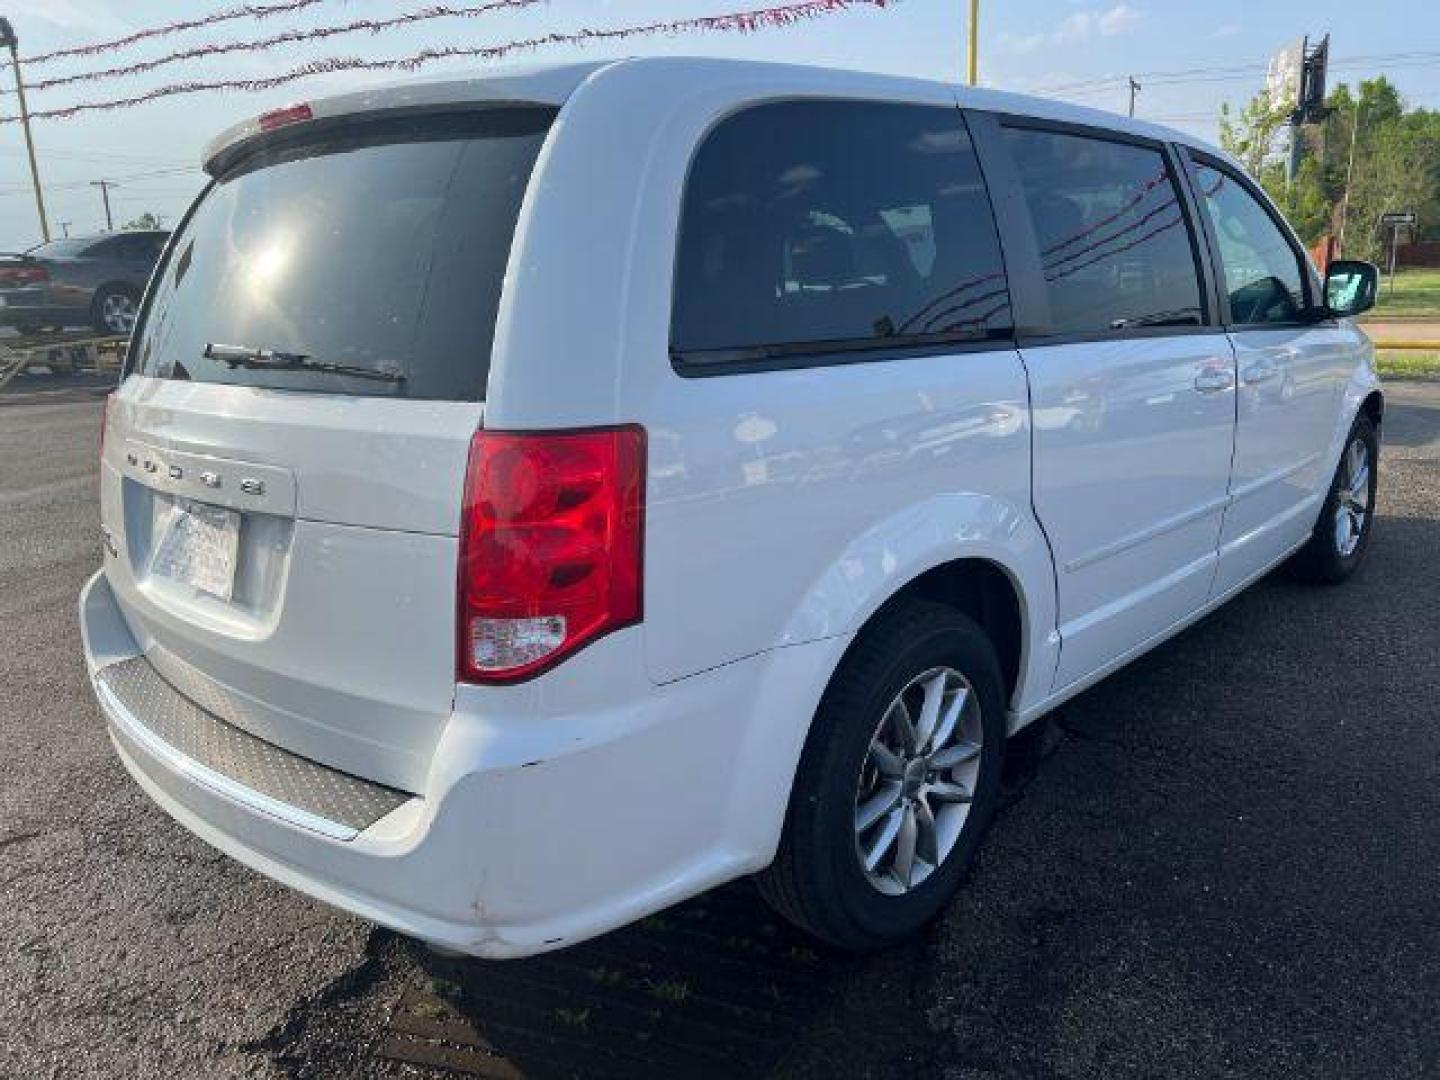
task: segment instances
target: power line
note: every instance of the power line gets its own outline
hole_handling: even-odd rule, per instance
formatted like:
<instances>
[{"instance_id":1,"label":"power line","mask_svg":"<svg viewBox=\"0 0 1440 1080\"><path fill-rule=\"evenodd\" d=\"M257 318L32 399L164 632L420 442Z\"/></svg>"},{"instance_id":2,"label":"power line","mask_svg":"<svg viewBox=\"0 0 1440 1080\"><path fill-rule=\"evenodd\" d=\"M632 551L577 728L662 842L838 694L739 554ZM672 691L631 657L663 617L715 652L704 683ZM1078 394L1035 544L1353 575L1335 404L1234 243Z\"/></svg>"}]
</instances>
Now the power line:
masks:
<instances>
[{"instance_id":1,"label":"power line","mask_svg":"<svg viewBox=\"0 0 1440 1080\"><path fill-rule=\"evenodd\" d=\"M491 46L436 46L408 56L377 59L329 58L313 61L277 75L262 78L183 82L159 87L129 97L87 101L70 106L31 113L34 119L66 119L82 113L128 108L168 97L226 90L258 92L319 75L353 71L411 71L438 61L461 58L491 60L519 52L531 52L555 45L585 46L612 40L688 32L745 33L786 26L855 8L886 8L899 0L797 0L776 6L683 19L658 21L606 29L589 28L567 33L557 32ZM16 116L0 116L0 125L16 122Z\"/></svg>"},{"instance_id":2,"label":"power line","mask_svg":"<svg viewBox=\"0 0 1440 1080\"><path fill-rule=\"evenodd\" d=\"M1132 76L1110 75L1042 86L1035 89L1036 93L1098 92L1104 89L1124 86L1128 77L1164 85L1237 79L1263 73L1268 70L1269 60L1260 60L1230 64L1181 69L1160 70L1136 73ZM1331 59L1331 70L1362 68L1383 64L1404 67L1430 63L1440 58L1440 50L1413 50L1404 52L1384 54L1362 54Z\"/></svg>"}]
</instances>

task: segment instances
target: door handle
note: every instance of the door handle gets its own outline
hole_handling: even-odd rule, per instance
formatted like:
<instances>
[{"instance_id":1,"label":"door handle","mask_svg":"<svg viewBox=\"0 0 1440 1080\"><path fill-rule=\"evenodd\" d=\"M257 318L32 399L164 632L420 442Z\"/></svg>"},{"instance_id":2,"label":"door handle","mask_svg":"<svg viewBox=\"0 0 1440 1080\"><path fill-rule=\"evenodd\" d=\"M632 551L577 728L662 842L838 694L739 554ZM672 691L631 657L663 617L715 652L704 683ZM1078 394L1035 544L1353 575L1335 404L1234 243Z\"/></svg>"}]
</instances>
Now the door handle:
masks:
<instances>
[{"instance_id":1,"label":"door handle","mask_svg":"<svg viewBox=\"0 0 1440 1080\"><path fill-rule=\"evenodd\" d=\"M1234 376L1228 365L1213 365L1204 367L1194 380L1194 388L1200 393L1214 393L1227 391L1233 388L1235 384Z\"/></svg>"}]
</instances>

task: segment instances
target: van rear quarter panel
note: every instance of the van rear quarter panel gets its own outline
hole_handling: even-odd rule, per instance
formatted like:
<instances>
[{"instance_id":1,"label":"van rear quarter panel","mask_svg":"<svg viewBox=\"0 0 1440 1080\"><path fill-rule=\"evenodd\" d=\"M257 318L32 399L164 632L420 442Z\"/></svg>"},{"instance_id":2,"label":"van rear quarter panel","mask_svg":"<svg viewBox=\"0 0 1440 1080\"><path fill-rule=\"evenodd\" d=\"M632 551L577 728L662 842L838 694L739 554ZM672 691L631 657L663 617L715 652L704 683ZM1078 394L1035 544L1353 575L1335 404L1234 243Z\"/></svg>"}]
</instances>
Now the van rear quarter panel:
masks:
<instances>
[{"instance_id":1,"label":"van rear quarter panel","mask_svg":"<svg viewBox=\"0 0 1440 1080\"><path fill-rule=\"evenodd\" d=\"M932 83L777 66L707 65L618 64L592 74L565 105L540 160L517 232L497 334L487 402L487 427L529 429L640 422L649 432L644 623L648 674L661 684L768 649L851 633L905 583L936 565L966 556L998 563L1021 588L1028 633L1021 684L1043 694L1053 676L1053 574L1046 545L1031 512L1028 397L1023 364L1013 349L688 379L675 373L668 354L674 265L683 186L695 148L715 122L742 108L774 100L821 97L956 107L952 91Z\"/></svg>"}]
</instances>

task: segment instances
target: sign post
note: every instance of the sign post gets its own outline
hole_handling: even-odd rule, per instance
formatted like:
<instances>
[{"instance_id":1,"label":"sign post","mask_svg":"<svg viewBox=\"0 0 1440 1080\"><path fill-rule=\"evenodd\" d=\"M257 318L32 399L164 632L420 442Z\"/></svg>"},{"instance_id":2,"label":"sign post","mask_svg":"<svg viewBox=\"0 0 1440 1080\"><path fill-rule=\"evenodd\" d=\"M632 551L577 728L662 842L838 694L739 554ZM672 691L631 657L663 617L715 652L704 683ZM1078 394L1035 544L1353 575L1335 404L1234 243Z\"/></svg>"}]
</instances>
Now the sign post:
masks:
<instances>
[{"instance_id":1,"label":"sign post","mask_svg":"<svg viewBox=\"0 0 1440 1080\"><path fill-rule=\"evenodd\" d=\"M1403 229L1407 234L1417 226L1417 216L1414 210L1383 213L1380 220L1382 228L1389 230L1389 247L1388 270L1390 295L1393 297L1399 235Z\"/></svg>"}]
</instances>

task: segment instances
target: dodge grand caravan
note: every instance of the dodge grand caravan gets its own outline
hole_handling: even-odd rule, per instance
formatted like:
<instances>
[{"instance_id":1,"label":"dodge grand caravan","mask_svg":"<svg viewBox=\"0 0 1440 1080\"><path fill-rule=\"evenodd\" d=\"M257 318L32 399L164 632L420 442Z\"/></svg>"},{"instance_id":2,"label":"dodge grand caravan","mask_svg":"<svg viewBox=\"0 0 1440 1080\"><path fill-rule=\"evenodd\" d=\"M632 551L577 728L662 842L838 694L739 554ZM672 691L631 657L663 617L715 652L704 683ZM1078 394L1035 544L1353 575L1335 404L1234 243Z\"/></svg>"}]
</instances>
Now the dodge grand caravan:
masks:
<instances>
[{"instance_id":1,"label":"dodge grand caravan","mask_svg":"<svg viewBox=\"0 0 1440 1080\"><path fill-rule=\"evenodd\" d=\"M198 836L272 878L440 947L490 958L530 954L593 936L743 874L796 923L841 946L875 948L919 928L956 890L994 810L1006 737L1286 562L1312 582L1339 583L1363 560L1373 527L1381 401L1371 346L1349 318L1374 301L1374 268L1337 262L1321 280L1277 211L1231 159L1184 134L1052 102L902 79L745 62L660 59L542 69L339 96L271 113L226 132L206 152L210 182L170 241L140 311L126 373L107 405L102 454L103 562L80 599L87 664L119 758L151 797Z\"/></svg>"}]
</instances>

